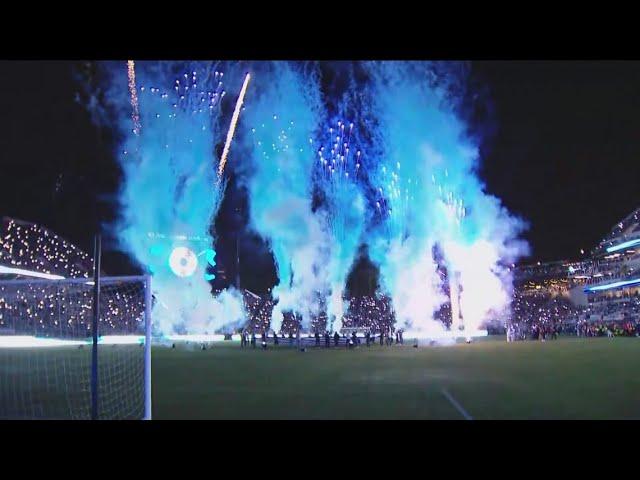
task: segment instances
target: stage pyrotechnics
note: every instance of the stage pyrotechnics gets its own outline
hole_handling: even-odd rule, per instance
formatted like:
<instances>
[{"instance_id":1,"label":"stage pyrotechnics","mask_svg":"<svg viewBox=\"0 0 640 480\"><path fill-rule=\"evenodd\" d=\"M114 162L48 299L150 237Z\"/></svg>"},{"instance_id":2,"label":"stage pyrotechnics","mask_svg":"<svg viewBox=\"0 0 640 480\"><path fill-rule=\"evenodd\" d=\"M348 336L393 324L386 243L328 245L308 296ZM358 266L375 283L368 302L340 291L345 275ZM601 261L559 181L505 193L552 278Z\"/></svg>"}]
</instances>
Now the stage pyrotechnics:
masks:
<instances>
[{"instance_id":1,"label":"stage pyrotechnics","mask_svg":"<svg viewBox=\"0 0 640 480\"><path fill-rule=\"evenodd\" d=\"M512 285L511 264L528 249L519 237L525 225L488 193L478 174L480 141L468 135L468 127L459 113L466 94L463 73L455 64L420 62L227 62L128 62L125 68L108 64L107 102L120 117L116 127L123 136L120 159L124 175L120 199L122 220L111 226L121 245L153 278L156 333L178 340L189 334L211 339L243 330L268 335L288 333L323 334L361 326L384 336L403 331L406 337L442 341L486 335L485 323L503 318L509 308ZM257 234L273 257L278 280L257 295L238 288L238 283L219 286L217 274L221 262L215 246L222 237L241 233L213 229L230 181L248 197L246 233ZM385 307L365 309L348 287L350 277L365 259L378 271L371 303L383 302ZM237 95L227 106L227 83Z\"/></svg>"}]
</instances>

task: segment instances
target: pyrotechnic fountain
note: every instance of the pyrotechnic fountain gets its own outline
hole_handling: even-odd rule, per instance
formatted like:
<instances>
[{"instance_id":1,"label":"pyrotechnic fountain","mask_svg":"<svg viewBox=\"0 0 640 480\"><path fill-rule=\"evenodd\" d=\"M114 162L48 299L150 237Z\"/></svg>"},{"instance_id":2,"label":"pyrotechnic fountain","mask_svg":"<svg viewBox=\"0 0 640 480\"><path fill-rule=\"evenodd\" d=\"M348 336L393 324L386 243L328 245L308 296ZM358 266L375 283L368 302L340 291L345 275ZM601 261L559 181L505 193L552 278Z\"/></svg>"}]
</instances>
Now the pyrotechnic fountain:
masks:
<instances>
[{"instance_id":1,"label":"pyrotechnic fountain","mask_svg":"<svg viewBox=\"0 0 640 480\"><path fill-rule=\"evenodd\" d=\"M325 216L327 230L330 237L330 244L328 248L330 259L326 266L330 293L327 303L328 329L339 331L342 326L342 318L348 307L343 298L346 281L353 264L357 250L361 242L365 223L366 210L365 199L358 183L358 174L361 168L361 158L362 152L352 145L354 123L347 125L343 121L338 121L335 128L328 128L328 145L317 142L320 146L317 153L316 172L316 180L322 195L321 211Z\"/></svg>"},{"instance_id":2,"label":"pyrotechnic fountain","mask_svg":"<svg viewBox=\"0 0 640 480\"><path fill-rule=\"evenodd\" d=\"M214 298L210 291L211 272L196 272L192 265L215 265L211 227L225 191L224 171L233 140L243 152L237 157L238 179L249 194L249 226L267 242L274 256L279 280L272 293L275 300L271 328L278 332L285 312L298 314L304 327L326 306L330 329L339 330L347 307L344 297L345 285L360 245L366 245L369 257L380 269L380 294L391 297L397 326L423 336L440 337L446 334L444 325L433 318L441 305L451 301L451 330L469 335L496 311L506 307L511 281L507 266L527 248L518 238L524 223L510 216L497 199L486 193L477 173L479 146L466 135L466 126L456 113L449 76L457 75L423 62L366 62L358 67L367 75L352 76L339 92L321 92L318 70L306 63L262 62L252 64L242 83L219 161L213 151L225 134L220 125L220 103L223 97L222 73L211 67L195 63L178 74L175 63L146 64L140 69L131 61L127 64L128 108L122 108L122 96L112 95L119 108L121 130L125 135L121 158L125 178L121 195L123 220L116 229L124 247L154 274L159 306L156 313L161 329L169 332L179 327L194 333L214 330L225 324L241 321L244 315L238 293L230 290ZM192 251L189 258L181 257L168 266L166 259L179 248ZM191 235L201 239L203 247L197 251L180 241ZM440 251L447 273L444 281L434 251ZM329 109L327 95L339 97ZM188 269L188 290L181 276Z\"/></svg>"},{"instance_id":3,"label":"pyrotechnic fountain","mask_svg":"<svg viewBox=\"0 0 640 480\"><path fill-rule=\"evenodd\" d=\"M214 276L209 269L215 262L214 240L211 225L220 206L225 190L223 174L224 162L220 166L214 150L225 132L221 123L221 103L225 95L223 84L224 73L211 64L204 62L185 63L171 62L128 62L126 67L129 109L125 107L119 91L123 69L119 64L112 68L107 100L113 104L118 115L118 126L123 137L120 158L124 176L120 199L122 207L121 220L114 229L120 243L153 277L155 302L153 314L158 331L167 334L180 332L199 333L213 333L226 324L237 323L245 317L240 293L230 290L212 297L210 282ZM247 75L229 130L225 147L225 161L248 81Z\"/></svg>"},{"instance_id":4,"label":"pyrotechnic fountain","mask_svg":"<svg viewBox=\"0 0 640 480\"><path fill-rule=\"evenodd\" d=\"M250 199L250 226L271 244L280 283L273 288L273 297L279 302L273 310L271 328L279 332L284 312L291 311L301 314L303 325L307 325L313 315L319 314L319 299L317 293L325 287L320 266L328 239L321 220L312 210L312 171L315 161L313 135L320 121L322 109L316 79L284 61L261 64L255 73L254 87L256 91L252 103L247 105L243 123L246 127L245 141L249 154L246 160L249 172L245 180Z\"/></svg>"},{"instance_id":5,"label":"pyrotechnic fountain","mask_svg":"<svg viewBox=\"0 0 640 480\"><path fill-rule=\"evenodd\" d=\"M372 258L380 267L384 290L392 296L398 326L430 336L442 335L442 324L434 320L434 313L446 300L433 256L433 249L437 244L443 250L450 283L453 329L463 326L467 333L476 330L492 311L506 308L511 279L502 264L509 263L524 251L524 245L516 239L523 226L522 222L510 216L495 197L486 194L476 172L478 161L477 147L466 135L465 126L454 111L445 82L431 71L428 64L417 62L372 62L367 65L370 76L368 92L378 132L375 136L381 152L376 168L370 171L371 178L378 187L379 198L376 205L383 220L366 236Z\"/></svg>"}]
</instances>

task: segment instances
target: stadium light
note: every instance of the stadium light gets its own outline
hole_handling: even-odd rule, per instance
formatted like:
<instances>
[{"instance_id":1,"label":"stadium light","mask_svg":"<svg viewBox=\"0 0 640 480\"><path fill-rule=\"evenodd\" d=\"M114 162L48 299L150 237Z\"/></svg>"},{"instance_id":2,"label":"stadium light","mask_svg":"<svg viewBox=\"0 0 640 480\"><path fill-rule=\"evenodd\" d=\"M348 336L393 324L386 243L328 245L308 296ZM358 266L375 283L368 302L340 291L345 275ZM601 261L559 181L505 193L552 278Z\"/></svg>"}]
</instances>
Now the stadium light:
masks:
<instances>
[{"instance_id":1,"label":"stadium light","mask_svg":"<svg viewBox=\"0 0 640 480\"><path fill-rule=\"evenodd\" d=\"M435 332L405 331L402 335L407 338L412 338L422 340L453 340L461 338L465 338L465 341L471 338L482 337L488 336L488 331L485 329L477 329L473 330L454 330Z\"/></svg>"},{"instance_id":2,"label":"stadium light","mask_svg":"<svg viewBox=\"0 0 640 480\"><path fill-rule=\"evenodd\" d=\"M88 346L92 344L92 339L73 340L20 335L4 335L0 337L0 349L5 348L47 348L51 347ZM102 345L143 345L146 337L138 335L108 335L99 337L98 343Z\"/></svg>"},{"instance_id":3,"label":"stadium light","mask_svg":"<svg viewBox=\"0 0 640 480\"><path fill-rule=\"evenodd\" d=\"M630 247L637 245L640 245L640 238L637 239L624 242L615 246L609 247L605 250L609 253L610 253L624 249Z\"/></svg>"},{"instance_id":4,"label":"stadium light","mask_svg":"<svg viewBox=\"0 0 640 480\"><path fill-rule=\"evenodd\" d=\"M225 336L221 334L187 334L181 335L175 334L177 335L167 335L165 338L171 341L190 341L196 343L203 343L223 341Z\"/></svg>"},{"instance_id":5,"label":"stadium light","mask_svg":"<svg viewBox=\"0 0 640 480\"><path fill-rule=\"evenodd\" d=\"M145 341L145 337L138 335L106 335L99 337L98 343L105 345L144 345Z\"/></svg>"},{"instance_id":6,"label":"stadium light","mask_svg":"<svg viewBox=\"0 0 640 480\"><path fill-rule=\"evenodd\" d=\"M48 347L75 346L88 345L88 342L84 340L67 340L47 338L40 338L33 336L9 335L0 336L0 348L31 348Z\"/></svg>"},{"instance_id":7,"label":"stadium light","mask_svg":"<svg viewBox=\"0 0 640 480\"><path fill-rule=\"evenodd\" d=\"M65 278L65 277L58 275L40 272L22 269L9 267L4 266L0 265L0 274L12 274L40 278L52 280L61 280Z\"/></svg>"},{"instance_id":8,"label":"stadium light","mask_svg":"<svg viewBox=\"0 0 640 480\"><path fill-rule=\"evenodd\" d=\"M585 288L584 292L591 293L599 291L603 291L627 286L631 286L636 284L640 284L640 278L629 280L616 282L608 284L595 286L593 287Z\"/></svg>"}]
</instances>

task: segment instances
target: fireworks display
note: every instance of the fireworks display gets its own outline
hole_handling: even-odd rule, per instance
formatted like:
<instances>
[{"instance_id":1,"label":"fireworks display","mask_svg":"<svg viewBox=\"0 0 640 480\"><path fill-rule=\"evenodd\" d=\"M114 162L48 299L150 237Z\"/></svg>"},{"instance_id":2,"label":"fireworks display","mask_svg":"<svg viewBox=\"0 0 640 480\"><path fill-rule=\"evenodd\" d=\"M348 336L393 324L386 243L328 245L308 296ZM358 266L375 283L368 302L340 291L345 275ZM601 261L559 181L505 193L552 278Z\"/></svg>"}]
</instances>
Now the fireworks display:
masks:
<instances>
[{"instance_id":1,"label":"fireworks display","mask_svg":"<svg viewBox=\"0 0 640 480\"><path fill-rule=\"evenodd\" d=\"M140 124L139 107L136 83L135 74L135 63L132 59L127 62L128 85L129 89L131 108L132 106L132 116L133 132L136 136L140 134L141 125Z\"/></svg>"},{"instance_id":2,"label":"fireworks display","mask_svg":"<svg viewBox=\"0 0 640 480\"><path fill-rule=\"evenodd\" d=\"M277 269L279 283L273 288L273 296L277 301L272 314L272 328L279 332L285 311L295 311L301 315L303 324L307 326L320 307L318 292L325 288L324 273L321 267L325 259L324 253L327 243L327 237L321 218L312 211L312 174L315 162L315 148L312 137L321 119L321 105L318 86L315 80L287 63L267 63L255 73L253 102L247 104L244 117L245 133L243 138L250 155L247 159L250 173L245 180L250 199L250 227L270 243Z\"/></svg>"},{"instance_id":3,"label":"fireworks display","mask_svg":"<svg viewBox=\"0 0 640 480\"><path fill-rule=\"evenodd\" d=\"M215 147L222 139L224 134L221 124L221 106L225 93L223 82L224 73L207 62L137 62L133 83L133 64L129 63L127 68L133 116L122 115L119 128L125 135L120 158L125 177L120 197L123 219L114 228L121 243L154 278L154 294L157 300L153 311L159 331L176 334L186 329L198 332L214 331L224 323L244 317L241 295L230 290L216 297L212 296L207 269L214 242L210 228L224 195L225 181L217 181ZM121 99L114 92L113 102Z\"/></svg>"},{"instance_id":4,"label":"fireworks display","mask_svg":"<svg viewBox=\"0 0 640 480\"><path fill-rule=\"evenodd\" d=\"M434 254L435 249L442 250L448 278L452 279L454 298L459 293L459 314L466 329L475 330L493 312L507 307L511 281L507 271L501 265L525 252L525 246L516 239L523 226L519 220L512 218L495 197L486 194L476 172L478 161L477 147L465 136L465 126L457 116L447 94L445 82L439 82L429 64L421 62L372 62L366 65L370 80L367 89L375 122L370 121L372 130L377 128L378 158L367 172L379 195L375 205L382 220L366 236L371 258L380 268L383 290L392 297L398 325L408 329L435 333L444 328L434 315L448 299ZM453 298L454 316L458 302Z\"/></svg>"},{"instance_id":5,"label":"fireworks display","mask_svg":"<svg viewBox=\"0 0 640 480\"><path fill-rule=\"evenodd\" d=\"M328 248L330 258L326 266L330 293L327 303L328 326L330 330L339 330L342 326L342 318L347 309L343 298L347 277L353 265L356 253L361 242L365 224L366 205L364 196L358 183L358 174L360 170L362 152L353 146L354 135L354 124L338 121L335 126L330 126L325 134L328 142L324 144L318 141L319 146L316 165L316 178L323 197L321 210L325 217L330 240Z\"/></svg>"},{"instance_id":6,"label":"fireworks display","mask_svg":"<svg viewBox=\"0 0 640 480\"><path fill-rule=\"evenodd\" d=\"M220 161L218 171L218 176L222 178L230 147L236 128L241 109L250 79L250 74L246 74L233 114L230 126L227 135L222 155Z\"/></svg>"},{"instance_id":7,"label":"fireworks display","mask_svg":"<svg viewBox=\"0 0 640 480\"><path fill-rule=\"evenodd\" d=\"M210 231L225 192L224 170L232 148L238 148L236 179L249 195L249 228L263 238L273 254L278 278L269 303L270 328L278 332L284 324L301 321L303 329L317 329L320 321L329 330L339 330L345 323L353 324L353 309L346 293L347 280L362 247L380 272L378 299L384 299L397 328L438 335L446 328L477 330L491 315L508 307L511 290L510 270L504 267L526 251L526 245L517 239L524 225L505 210L497 199L487 194L477 174L478 146L466 136L466 127L457 115L449 85L464 84L453 69L434 68L429 62L365 62L358 64L359 74L326 90L319 65L311 62L253 62L243 75L232 61L226 65L236 86L243 79L218 163L214 151L222 142L223 74L212 64L164 62L136 64L127 62L130 114L120 129L129 134L121 150L125 182L120 198L124 220L115 228L123 244L154 277L162 330L204 333L243 322L245 313L240 293L230 290L212 296L208 281L214 276L199 270L200 259L209 258L214 241ZM195 234L204 241L191 245L183 239ZM251 95L246 96L251 79Z\"/></svg>"}]
</instances>

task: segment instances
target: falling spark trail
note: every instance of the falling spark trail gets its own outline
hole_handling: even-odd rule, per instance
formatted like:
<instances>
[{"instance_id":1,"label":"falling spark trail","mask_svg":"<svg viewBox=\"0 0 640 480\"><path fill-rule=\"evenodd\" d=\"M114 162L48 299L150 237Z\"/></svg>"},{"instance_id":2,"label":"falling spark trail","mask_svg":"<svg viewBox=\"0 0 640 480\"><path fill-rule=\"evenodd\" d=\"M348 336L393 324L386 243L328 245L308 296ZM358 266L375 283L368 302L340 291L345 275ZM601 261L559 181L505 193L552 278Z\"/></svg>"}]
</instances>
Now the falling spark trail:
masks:
<instances>
[{"instance_id":1,"label":"falling spark trail","mask_svg":"<svg viewBox=\"0 0 640 480\"><path fill-rule=\"evenodd\" d=\"M230 147L235 131L240 112L244 99L250 78L250 74L247 73L235 107L230 126L226 139L222 155L220 160L218 172L219 179L221 179L227 159Z\"/></svg>"},{"instance_id":2,"label":"falling spark trail","mask_svg":"<svg viewBox=\"0 0 640 480\"><path fill-rule=\"evenodd\" d=\"M128 78L128 84L131 102L132 110L132 120L134 125L133 132L135 135L139 135L141 127L140 123L139 114L138 96L137 95L135 75L135 64L134 60L128 60L127 64Z\"/></svg>"}]
</instances>

